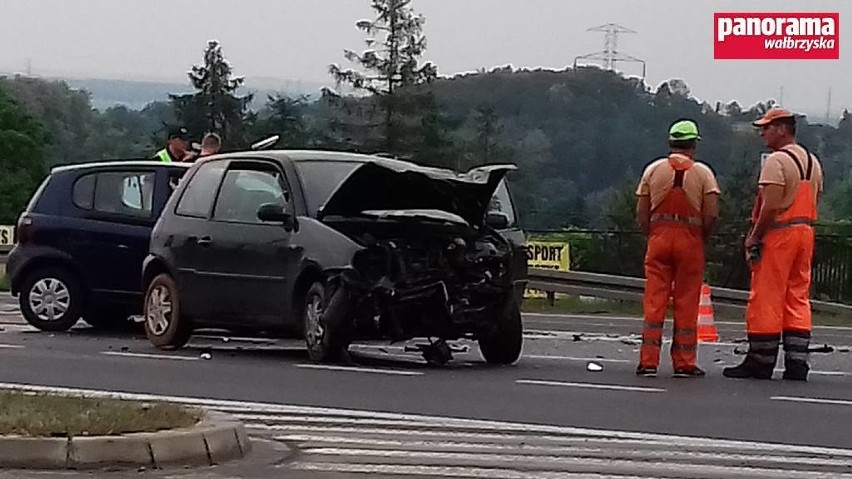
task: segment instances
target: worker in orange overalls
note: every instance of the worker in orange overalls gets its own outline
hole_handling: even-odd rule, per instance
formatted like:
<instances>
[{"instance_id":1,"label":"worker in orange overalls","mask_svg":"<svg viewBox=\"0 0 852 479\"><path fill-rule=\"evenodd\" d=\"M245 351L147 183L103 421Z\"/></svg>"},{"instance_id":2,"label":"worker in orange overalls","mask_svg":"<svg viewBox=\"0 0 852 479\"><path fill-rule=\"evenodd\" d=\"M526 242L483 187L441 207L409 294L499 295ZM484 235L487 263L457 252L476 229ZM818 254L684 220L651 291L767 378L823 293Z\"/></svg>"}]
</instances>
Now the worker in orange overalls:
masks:
<instances>
[{"instance_id":1,"label":"worker in orange overalls","mask_svg":"<svg viewBox=\"0 0 852 479\"><path fill-rule=\"evenodd\" d=\"M820 161L804 147L796 143L796 120L792 112L774 107L755 123L767 147L774 151L766 159L761 169L759 180L759 191L752 215L753 226L745 241L746 255L752 269L751 286L746 315L749 349L745 359L740 365L724 369L723 375L727 377L768 379L772 377L782 334L785 354L783 379L806 381L809 372L808 351L811 334L811 313L809 296L814 239L813 225L817 218L818 197L822 189L823 176Z\"/></svg>"},{"instance_id":2,"label":"worker in orange overalls","mask_svg":"<svg viewBox=\"0 0 852 479\"><path fill-rule=\"evenodd\" d=\"M665 316L670 296L674 301L674 332L671 353L675 377L702 377L705 373L697 365L697 322L704 267L704 244L714 228L718 214L718 199L721 193L714 174L708 166L695 160L696 147L700 137L696 123L690 120L681 120L671 125L669 133L670 155L650 164L645 170L638 188L637 219L640 227L648 236L648 244L645 260L646 283L643 302L645 319L639 365L635 374L642 376L655 376L659 365Z\"/></svg>"}]
</instances>

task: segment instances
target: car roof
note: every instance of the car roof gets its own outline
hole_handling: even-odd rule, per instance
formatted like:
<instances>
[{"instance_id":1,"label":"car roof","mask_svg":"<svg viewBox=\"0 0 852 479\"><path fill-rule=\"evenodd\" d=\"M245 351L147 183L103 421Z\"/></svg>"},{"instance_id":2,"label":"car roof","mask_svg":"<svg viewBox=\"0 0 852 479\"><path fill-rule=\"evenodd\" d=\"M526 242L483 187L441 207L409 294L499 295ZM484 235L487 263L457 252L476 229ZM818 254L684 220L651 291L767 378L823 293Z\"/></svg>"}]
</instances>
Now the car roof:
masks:
<instances>
[{"instance_id":1,"label":"car roof","mask_svg":"<svg viewBox=\"0 0 852 479\"><path fill-rule=\"evenodd\" d=\"M449 169L424 166L411 162L382 156L336 151L314 150L262 150L258 151L246 151L221 154L229 158L267 158L282 161L288 159L296 163L316 161L329 161L360 164L373 163L395 170L420 171L431 176L448 177L455 177L456 173Z\"/></svg>"},{"instance_id":2,"label":"car roof","mask_svg":"<svg viewBox=\"0 0 852 479\"><path fill-rule=\"evenodd\" d=\"M81 163L57 166L51 169L51 174L72 171L95 169L102 169L120 167L157 167L168 168L187 169L193 165L191 163L175 162L167 163L156 160L144 159L138 160L119 160Z\"/></svg>"}]
</instances>

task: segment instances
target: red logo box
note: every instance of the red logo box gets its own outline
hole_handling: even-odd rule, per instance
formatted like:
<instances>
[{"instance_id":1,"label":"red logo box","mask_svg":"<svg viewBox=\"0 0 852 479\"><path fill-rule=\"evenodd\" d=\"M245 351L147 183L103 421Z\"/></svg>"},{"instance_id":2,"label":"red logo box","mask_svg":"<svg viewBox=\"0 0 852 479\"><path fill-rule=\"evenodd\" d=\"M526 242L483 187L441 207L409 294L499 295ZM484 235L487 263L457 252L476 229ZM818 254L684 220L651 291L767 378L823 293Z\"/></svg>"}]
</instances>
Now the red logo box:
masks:
<instances>
[{"instance_id":1,"label":"red logo box","mask_svg":"<svg viewBox=\"0 0 852 479\"><path fill-rule=\"evenodd\" d=\"M714 59L785 59L824 60L839 59L839 13L797 13L787 12L765 13L731 12L714 14Z\"/></svg>"}]
</instances>

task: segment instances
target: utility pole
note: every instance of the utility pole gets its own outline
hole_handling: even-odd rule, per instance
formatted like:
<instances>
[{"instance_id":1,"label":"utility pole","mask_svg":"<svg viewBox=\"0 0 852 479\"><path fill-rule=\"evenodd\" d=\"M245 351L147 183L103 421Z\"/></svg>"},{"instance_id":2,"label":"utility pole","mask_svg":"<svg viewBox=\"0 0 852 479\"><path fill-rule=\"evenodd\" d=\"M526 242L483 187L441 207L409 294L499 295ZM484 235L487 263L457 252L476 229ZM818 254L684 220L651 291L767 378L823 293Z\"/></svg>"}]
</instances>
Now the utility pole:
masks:
<instances>
[{"instance_id":1,"label":"utility pole","mask_svg":"<svg viewBox=\"0 0 852 479\"><path fill-rule=\"evenodd\" d=\"M579 60L601 60L603 64L603 68L610 71L615 70L617 62L636 62L642 64L642 78L644 79L646 75L646 64L644 60L629 55L623 54L618 51L618 40L619 34L626 33L638 33L630 29L613 23L610 23L588 29L588 31L601 32L605 33L604 45L604 49L601 51L575 57L573 66L576 69Z\"/></svg>"},{"instance_id":2,"label":"utility pole","mask_svg":"<svg viewBox=\"0 0 852 479\"><path fill-rule=\"evenodd\" d=\"M830 120L831 111L832 91L831 87L829 87L827 98L827 107L825 116L826 122L829 122Z\"/></svg>"}]
</instances>

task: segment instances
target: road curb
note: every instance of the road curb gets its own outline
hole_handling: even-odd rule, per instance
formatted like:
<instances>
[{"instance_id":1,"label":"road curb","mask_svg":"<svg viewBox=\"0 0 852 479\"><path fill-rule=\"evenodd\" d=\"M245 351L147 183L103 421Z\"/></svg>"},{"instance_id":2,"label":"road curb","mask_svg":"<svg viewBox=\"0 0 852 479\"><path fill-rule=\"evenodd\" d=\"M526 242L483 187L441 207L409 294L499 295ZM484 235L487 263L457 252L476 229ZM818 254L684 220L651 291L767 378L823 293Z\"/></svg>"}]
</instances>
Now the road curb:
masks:
<instances>
[{"instance_id":1,"label":"road curb","mask_svg":"<svg viewBox=\"0 0 852 479\"><path fill-rule=\"evenodd\" d=\"M251 450L251 444L242 424L221 413L206 412L204 419L193 427L149 433L137 433L113 436L82 436L67 438L36 438L12 436L0 436L0 468L25 469L95 469L107 467L150 468L199 466L210 466L245 457Z\"/></svg>"}]
</instances>

